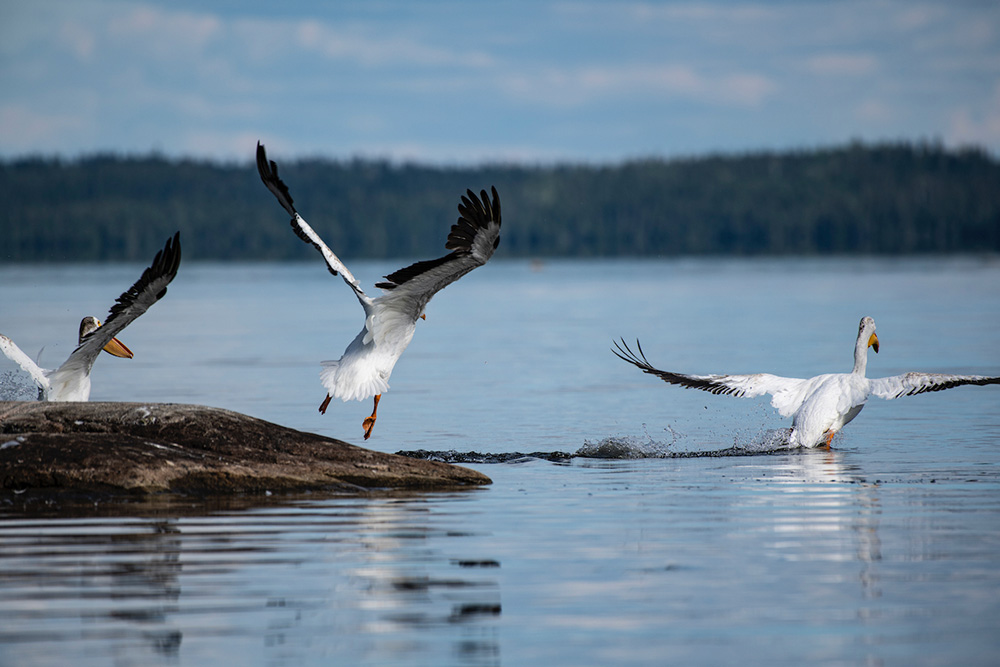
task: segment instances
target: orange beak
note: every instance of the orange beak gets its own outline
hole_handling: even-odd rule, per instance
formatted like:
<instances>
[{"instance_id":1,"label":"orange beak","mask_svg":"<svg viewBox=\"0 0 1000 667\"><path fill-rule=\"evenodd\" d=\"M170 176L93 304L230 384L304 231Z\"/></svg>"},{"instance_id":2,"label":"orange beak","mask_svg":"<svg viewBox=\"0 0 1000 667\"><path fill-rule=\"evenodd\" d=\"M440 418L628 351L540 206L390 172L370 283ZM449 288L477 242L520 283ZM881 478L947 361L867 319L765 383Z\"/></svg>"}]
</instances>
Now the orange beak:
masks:
<instances>
[{"instance_id":1,"label":"orange beak","mask_svg":"<svg viewBox=\"0 0 1000 667\"><path fill-rule=\"evenodd\" d=\"M876 334L872 333L870 337L868 342L868 346L872 347L877 354L879 350L879 341Z\"/></svg>"},{"instance_id":2,"label":"orange beak","mask_svg":"<svg viewBox=\"0 0 1000 667\"><path fill-rule=\"evenodd\" d=\"M132 359L134 355L131 350L124 344L116 338L113 338L103 349L110 354L117 357Z\"/></svg>"}]
</instances>

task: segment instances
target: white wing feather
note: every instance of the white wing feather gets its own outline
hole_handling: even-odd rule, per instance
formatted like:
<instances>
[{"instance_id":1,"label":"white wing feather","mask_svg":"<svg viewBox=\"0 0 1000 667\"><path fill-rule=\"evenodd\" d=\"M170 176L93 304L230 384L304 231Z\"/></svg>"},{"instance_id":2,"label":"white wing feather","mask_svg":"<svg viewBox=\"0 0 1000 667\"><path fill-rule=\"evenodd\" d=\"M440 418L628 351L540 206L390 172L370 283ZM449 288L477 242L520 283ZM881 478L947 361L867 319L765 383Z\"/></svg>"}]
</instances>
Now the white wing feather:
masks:
<instances>
[{"instance_id":1,"label":"white wing feather","mask_svg":"<svg viewBox=\"0 0 1000 667\"><path fill-rule=\"evenodd\" d=\"M964 385L977 385L1000 384L1000 377L990 376L939 374L912 372L901 375L874 379L870 380L871 395L884 399L891 400L899 397L943 390Z\"/></svg>"},{"instance_id":2,"label":"white wing feather","mask_svg":"<svg viewBox=\"0 0 1000 667\"><path fill-rule=\"evenodd\" d=\"M771 404L784 417L792 416L801 406L817 378L807 379L789 378L763 373L755 374L691 375L659 370L652 366L645 357L637 340L637 352L633 352L623 340L621 344L615 343L616 349L612 350L618 357L636 366L646 373L656 376L668 383L706 391L710 393L752 398L767 394L772 396Z\"/></svg>"},{"instance_id":3,"label":"white wing feather","mask_svg":"<svg viewBox=\"0 0 1000 667\"><path fill-rule=\"evenodd\" d=\"M304 241L311 244L321 253L331 274L341 275L347 285L352 289L363 306L367 307L371 305L372 299L365 294L358 281L343 263L296 210L287 186L279 177L276 163L267 159L264 146L258 142L256 157L259 175L263 183L275 196L283 208L292 216L291 224L296 234Z\"/></svg>"},{"instance_id":4,"label":"white wing feather","mask_svg":"<svg viewBox=\"0 0 1000 667\"><path fill-rule=\"evenodd\" d=\"M4 335L0 334L0 349L8 359L17 364L22 369L29 374L37 386L44 391L47 391L49 387L49 381L47 376L45 370L41 368L16 345L11 339Z\"/></svg>"}]
</instances>

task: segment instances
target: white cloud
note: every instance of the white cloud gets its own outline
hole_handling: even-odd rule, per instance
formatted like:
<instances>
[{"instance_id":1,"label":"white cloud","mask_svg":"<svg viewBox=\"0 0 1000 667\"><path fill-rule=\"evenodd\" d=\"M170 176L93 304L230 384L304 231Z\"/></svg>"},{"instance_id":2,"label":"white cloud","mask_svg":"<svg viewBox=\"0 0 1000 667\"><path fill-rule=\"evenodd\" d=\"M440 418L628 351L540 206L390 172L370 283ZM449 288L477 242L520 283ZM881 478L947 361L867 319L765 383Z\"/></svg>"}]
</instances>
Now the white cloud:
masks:
<instances>
[{"instance_id":1,"label":"white cloud","mask_svg":"<svg viewBox=\"0 0 1000 667\"><path fill-rule=\"evenodd\" d=\"M583 156L579 154L545 148L533 144L491 143L458 143L437 141L429 142L368 143L346 150L350 155L367 158L386 159L397 163L430 161L439 164L472 164L493 163L497 164L512 163L543 164L569 160L583 160ZM309 154L310 149L299 149L298 154Z\"/></svg>"},{"instance_id":2,"label":"white cloud","mask_svg":"<svg viewBox=\"0 0 1000 667\"><path fill-rule=\"evenodd\" d=\"M186 59L201 53L211 41L219 36L223 27L220 18L208 13L199 14L167 11L148 5L129 7L123 5L104 27L106 31L106 37L116 45L128 45L139 52L160 58L164 57Z\"/></svg>"},{"instance_id":3,"label":"white cloud","mask_svg":"<svg viewBox=\"0 0 1000 667\"><path fill-rule=\"evenodd\" d=\"M866 123L884 124L894 119L895 115L892 109L888 104L881 100L868 99L860 101L854 108L854 117Z\"/></svg>"},{"instance_id":4,"label":"white cloud","mask_svg":"<svg viewBox=\"0 0 1000 667\"><path fill-rule=\"evenodd\" d=\"M825 53L816 55L806 59L804 65L807 70L817 75L830 76L857 76L870 74L876 71L878 64L877 60L874 56L866 54L836 53Z\"/></svg>"},{"instance_id":5,"label":"white cloud","mask_svg":"<svg viewBox=\"0 0 1000 667\"><path fill-rule=\"evenodd\" d=\"M0 108L0 125L3 129L3 149L12 152L29 153L37 151L59 151L62 147L59 138L68 135L79 134L90 127L86 118L80 115L76 108L57 113L39 113L36 109L20 104L2 104Z\"/></svg>"},{"instance_id":6,"label":"white cloud","mask_svg":"<svg viewBox=\"0 0 1000 667\"><path fill-rule=\"evenodd\" d=\"M892 13L892 26L905 31L915 31L930 27L940 23L946 18L947 14L945 7L935 7L931 5L918 3L904 3L900 10Z\"/></svg>"},{"instance_id":7,"label":"white cloud","mask_svg":"<svg viewBox=\"0 0 1000 667\"><path fill-rule=\"evenodd\" d=\"M710 2L688 2L665 4L641 3L613 5L620 11L629 16L634 20L642 23L653 21L668 23L684 22L695 23L710 23L715 24L726 23L745 24L751 22L772 19L777 12L761 3L726 5Z\"/></svg>"},{"instance_id":8,"label":"white cloud","mask_svg":"<svg viewBox=\"0 0 1000 667\"><path fill-rule=\"evenodd\" d=\"M97 38L93 31L78 22L64 22L58 29L60 43L67 48L81 61L88 61L93 58L96 46Z\"/></svg>"},{"instance_id":9,"label":"white cloud","mask_svg":"<svg viewBox=\"0 0 1000 667\"><path fill-rule=\"evenodd\" d=\"M577 106L602 100L621 99L631 97L641 100L651 98L678 98L714 104L747 107L757 106L777 89L776 83L761 74L736 72L713 76L698 72L692 66L666 63L657 65L641 64L571 68L551 68L536 72L501 75L501 84L508 94L524 102L544 104L550 106Z\"/></svg>"},{"instance_id":10,"label":"white cloud","mask_svg":"<svg viewBox=\"0 0 1000 667\"><path fill-rule=\"evenodd\" d=\"M347 27L334 26L320 20L302 20L278 29L279 33L289 29L294 36L292 42L297 46L328 59L352 61L368 66L384 66L391 65L412 67L445 66L478 67L486 66L492 63L492 58L482 51L464 52L429 44L399 31L379 31L357 23Z\"/></svg>"},{"instance_id":11,"label":"white cloud","mask_svg":"<svg viewBox=\"0 0 1000 667\"><path fill-rule=\"evenodd\" d=\"M257 141L261 141L267 144L270 153L276 155L284 152L282 142L276 141L273 145L257 132L217 130L202 130L195 128L181 133L176 144L171 146L170 154L174 153L239 161L248 161L253 154Z\"/></svg>"},{"instance_id":12,"label":"white cloud","mask_svg":"<svg viewBox=\"0 0 1000 667\"><path fill-rule=\"evenodd\" d=\"M946 142L951 145L959 146L966 145L983 145L1000 147L1000 81L994 84L993 95L989 102L980 113L975 113L966 105L953 110L950 115L948 128L946 134Z\"/></svg>"}]
</instances>

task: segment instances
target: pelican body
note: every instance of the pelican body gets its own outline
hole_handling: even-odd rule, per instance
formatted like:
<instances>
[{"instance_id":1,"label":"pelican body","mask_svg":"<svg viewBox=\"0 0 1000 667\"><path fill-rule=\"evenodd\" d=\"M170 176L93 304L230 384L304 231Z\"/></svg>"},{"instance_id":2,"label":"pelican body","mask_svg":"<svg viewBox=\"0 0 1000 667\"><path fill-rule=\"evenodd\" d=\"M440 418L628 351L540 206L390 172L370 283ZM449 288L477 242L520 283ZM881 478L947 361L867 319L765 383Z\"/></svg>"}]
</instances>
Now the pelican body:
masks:
<instances>
[{"instance_id":1,"label":"pelican body","mask_svg":"<svg viewBox=\"0 0 1000 667\"><path fill-rule=\"evenodd\" d=\"M39 400L59 402L88 401L91 389L90 374L94 363L102 350L119 357L132 358L134 353L115 336L166 294L168 285L176 275L181 257L179 231L156 255L152 263L129 289L118 297L103 325L96 317L89 316L82 319L79 332L78 345L65 362L55 370L42 369L9 338L0 333L0 350L29 374L39 389Z\"/></svg>"},{"instance_id":2,"label":"pelican body","mask_svg":"<svg viewBox=\"0 0 1000 667\"><path fill-rule=\"evenodd\" d=\"M690 375L658 370L647 361L637 340L637 352L633 352L623 340L612 351L620 358L669 383L719 394L727 394L739 397L755 397L767 394L772 396L771 404L784 417L792 417L793 421L788 443L792 447L806 447L829 446L835 434L859 414L870 396L891 400L899 397L942 390L963 385L1000 384L1000 377L973 375L954 375L911 372L896 376L872 379L866 377L868 347L878 352L879 344L874 319L865 316L860 322L854 353L854 367L850 373L825 374L806 379L788 378L764 373L749 375Z\"/></svg>"},{"instance_id":3,"label":"pelican body","mask_svg":"<svg viewBox=\"0 0 1000 667\"><path fill-rule=\"evenodd\" d=\"M322 254L331 275L340 275L355 294L365 313L364 326L339 359L323 361L319 379L328 392L318 410L324 414L333 397L347 401L374 398L373 413L363 421L364 438L368 440L374 426L381 395L389 389L388 381L394 366L412 339L418 319L424 318L424 307L437 292L488 261L498 246L501 223L500 201L496 189L492 187L492 198L483 190L478 197L469 189L458 207L460 216L451 229L444 247L452 252L439 258L418 262L398 270L374 285L384 293L374 299L366 294L355 277L296 210L287 186L279 177L276 162L268 161L264 146L258 143L256 158L261 180L291 217L291 227L302 240L314 246Z\"/></svg>"}]
</instances>

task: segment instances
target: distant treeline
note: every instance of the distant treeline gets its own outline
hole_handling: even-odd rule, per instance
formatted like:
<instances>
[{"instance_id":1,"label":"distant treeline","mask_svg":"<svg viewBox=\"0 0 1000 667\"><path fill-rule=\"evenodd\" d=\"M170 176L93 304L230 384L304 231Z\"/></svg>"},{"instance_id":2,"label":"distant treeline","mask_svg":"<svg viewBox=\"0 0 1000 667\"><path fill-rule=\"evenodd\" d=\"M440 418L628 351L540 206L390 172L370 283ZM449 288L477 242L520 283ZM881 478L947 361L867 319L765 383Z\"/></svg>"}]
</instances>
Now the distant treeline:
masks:
<instances>
[{"instance_id":1,"label":"distant treeline","mask_svg":"<svg viewBox=\"0 0 1000 667\"><path fill-rule=\"evenodd\" d=\"M618 257L622 256L890 254L1000 252L1000 162L979 149L949 151L936 144L850 145L838 148L669 160L649 159L606 165L439 167L372 160L305 160L278 164L301 213L344 258L428 257L440 254L461 193L497 186L503 205L502 253L507 256ZM94 156L71 161L37 158L0 162L0 262L147 261L173 231L180 230L188 259L240 260L312 258L314 251L292 234L284 212L258 179L255 166L147 157Z\"/></svg>"}]
</instances>

